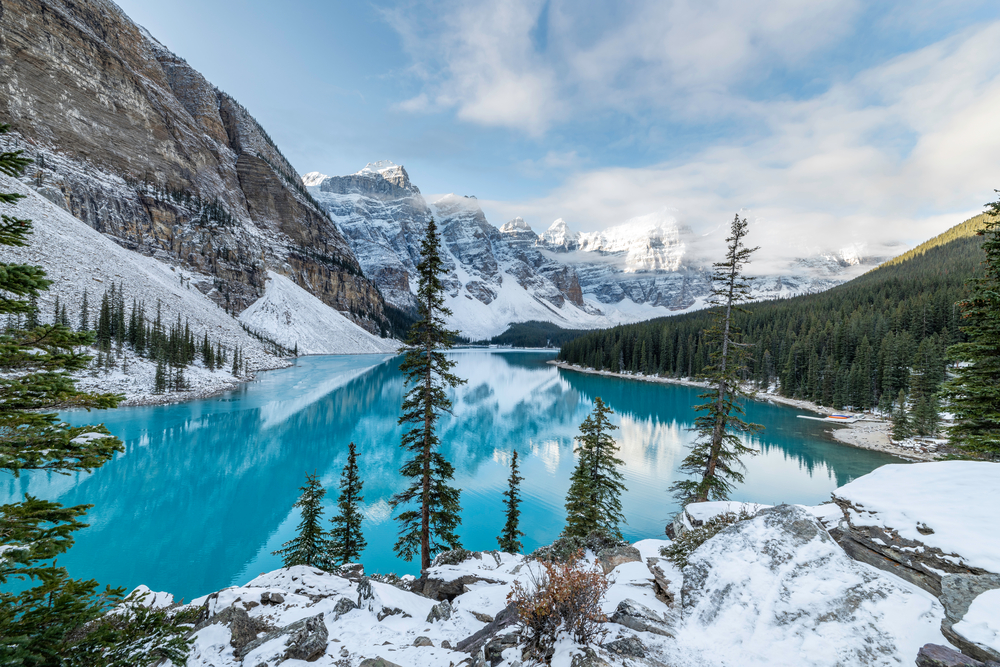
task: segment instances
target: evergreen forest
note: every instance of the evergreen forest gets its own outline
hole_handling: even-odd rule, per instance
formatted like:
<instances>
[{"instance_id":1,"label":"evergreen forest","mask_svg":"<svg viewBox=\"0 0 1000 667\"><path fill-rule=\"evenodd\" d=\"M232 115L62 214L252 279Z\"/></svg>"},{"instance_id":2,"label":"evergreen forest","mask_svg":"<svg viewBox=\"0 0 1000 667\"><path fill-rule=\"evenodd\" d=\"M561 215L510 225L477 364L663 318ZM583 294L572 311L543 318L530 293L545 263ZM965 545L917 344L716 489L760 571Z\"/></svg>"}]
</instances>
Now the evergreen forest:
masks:
<instances>
[{"instance_id":1,"label":"evergreen forest","mask_svg":"<svg viewBox=\"0 0 1000 667\"><path fill-rule=\"evenodd\" d=\"M913 400L936 393L945 378L946 347L963 341L961 312L956 304L967 296L966 282L976 274L983 259L982 237L976 235L988 221L985 214L970 219L906 253L842 285L821 293L753 303L735 316L735 325L741 330L750 353L742 380L763 388L776 386L780 395L809 400L838 409L846 407L889 410L901 391ZM703 376L714 349L703 333L710 328L711 311L701 311L588 333L562 345L559 359L577 365L616 372L695 378Z\"/></svg>"}]
</instances>

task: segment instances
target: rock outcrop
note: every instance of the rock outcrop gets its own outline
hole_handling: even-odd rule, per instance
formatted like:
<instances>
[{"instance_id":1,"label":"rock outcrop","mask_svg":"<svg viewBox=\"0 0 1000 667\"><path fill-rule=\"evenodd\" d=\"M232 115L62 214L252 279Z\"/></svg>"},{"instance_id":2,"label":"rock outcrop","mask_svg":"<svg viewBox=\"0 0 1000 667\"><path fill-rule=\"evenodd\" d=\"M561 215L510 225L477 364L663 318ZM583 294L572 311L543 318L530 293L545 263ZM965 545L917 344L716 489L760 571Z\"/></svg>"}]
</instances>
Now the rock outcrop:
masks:
<instances>
[{"instance_id":1,"label":"rock outcrop","mask_svg":"<svg viewBox=\"0 0 1000 667\"><path fill-rule=\"evenodd\" d=\"M997 464L962 461L944 462L886 466L837 490L833 499L843 512L843 518L829 532L852 558L893 574L929 592L939 599L946 611L940 627L944 636L964 653L981 661L1000 661L1000 652L967 639L952 628L964 618L974 599L986 591L1000 589L1000 574L988 569L1000 563L994 552L997 537L989 530L977 535L962 527L970 524L988 526L994 507L990 497L981 497L982 507L971 507L957 492L955 485L970 485L1000 497L995 487L1000 479L1000 468ZM937 480L937 485L929 485L927 480Z\"/></svg>"}]
</instances>

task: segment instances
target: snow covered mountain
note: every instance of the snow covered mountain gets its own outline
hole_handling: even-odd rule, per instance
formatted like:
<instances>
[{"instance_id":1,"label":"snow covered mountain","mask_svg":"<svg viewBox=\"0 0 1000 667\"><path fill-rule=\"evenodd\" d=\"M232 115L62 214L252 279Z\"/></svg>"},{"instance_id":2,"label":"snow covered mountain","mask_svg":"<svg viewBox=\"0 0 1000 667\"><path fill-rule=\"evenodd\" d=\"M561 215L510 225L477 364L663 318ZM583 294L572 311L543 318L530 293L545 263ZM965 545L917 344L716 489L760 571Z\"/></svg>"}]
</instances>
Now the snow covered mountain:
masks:
<instances>
[{"instance_id":1,"label":"snow covered mountain","mask_svg":"<svg viewBox=\"0 0 1000 667\"><path fill-rule=\"evenodd\" d=\"M440 225L447 276L445 284L453 315L449 324L471 339L486 339L502 332L510 323L541 319L569 328L599 328L702 308L710 288L710 263L692 256L693 233L666 210L637 218L599 232L575 232L561 218L539 235L520 217L495 228L487 219L475 197L445 196L428 203L402 166L384 161L369 164L353 175L328 177L314 171L302 179L304 184L346 237L365 274L378 285L387 302L408 311L416 307L414 274L424 228L432 214ZM790 272L753 278L754 291L757 298L780 298L827 289L855 275L846 269L860 263L872 263L857 252L846 258L831 254L806 257Z\"/></svg>"}]
</instances>

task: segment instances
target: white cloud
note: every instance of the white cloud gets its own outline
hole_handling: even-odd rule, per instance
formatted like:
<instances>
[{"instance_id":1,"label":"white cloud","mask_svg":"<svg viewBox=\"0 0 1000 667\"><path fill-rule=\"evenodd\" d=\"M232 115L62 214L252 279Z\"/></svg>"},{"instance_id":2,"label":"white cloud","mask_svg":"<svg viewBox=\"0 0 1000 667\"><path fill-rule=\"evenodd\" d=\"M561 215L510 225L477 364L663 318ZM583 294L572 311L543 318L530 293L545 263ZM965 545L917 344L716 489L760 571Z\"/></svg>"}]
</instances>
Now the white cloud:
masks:
<instances>
[{"instance_id":1,"label":"white cloud","mask_svg":"<svg viewBox=\"0 0 1000 667\"><path fill-rule=\"evenodd\" d=\"M429 101L437 108L453 108L460 119L485 125L512 128L537 137L562 120L606 109L630 112L638 106L666 109L685 116L730 113L731 105L720 103L732 97L730 91L774 67L795 70L803 67L808 57L834 43L847 32L858 12L859 0L771 0L767 3L744 0L720 0L708 3L697 0L636 0L632 2L581 3L568 0L481 0L477 2L416 3L382 13L401 36L416 73L426 86L423 95L403 104L403 108L426 109Z\"/></svg>"},{"instance_id":2,"label":"white cloud","mask_svg":"<svg viewBox=\"0 0 1000 667\"><path fill-rule=\"evenodd\" d=\"M767 134L743 144L721 144L709 147L687 161L636 168L606 168L577 173L543 198L517 202L481 202L501 220L520 215L536 228L543 228L560 216L580 230L596 230L669 205L679 211L679 220L703 232L728 222L735 211L748 208L755 222L753 243L761 245L760 263L773 263L801 255L803 250L833 250L854 244L866 244L872 254L899 252L898 241L915 244L976 213L1000 183L1000 124L996 121L1000 100L1000 22L971 30L864 72L811 100L748 103L748 112L767 123Z\"/></svg>"}]
</instances>

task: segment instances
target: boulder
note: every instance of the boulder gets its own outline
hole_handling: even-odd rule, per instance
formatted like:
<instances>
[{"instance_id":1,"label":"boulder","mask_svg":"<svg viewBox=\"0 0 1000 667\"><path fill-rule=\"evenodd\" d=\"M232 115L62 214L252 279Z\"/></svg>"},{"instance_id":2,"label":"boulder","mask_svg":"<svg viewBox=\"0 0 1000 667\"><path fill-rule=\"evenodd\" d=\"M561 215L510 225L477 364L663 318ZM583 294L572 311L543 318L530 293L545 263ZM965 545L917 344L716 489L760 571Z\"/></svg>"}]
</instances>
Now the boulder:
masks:
<instances>
[{"instance_id":1,"label":"boulder","mask_svg":"<svg viewBox=\"0 0 1000 667\"><path fill-rule=\"evenodd\" d=\"M337 618L353 610L358 609L358 605L352 600L346 597L341 597L336 603L333 610Z\"/></svg>"},{"instance_id":2,"label":"boulder","mask_svg":"<svg viewBox=\"0 0 1000 667\"><path fill-rule=\"evenodd\" d=\"M613 654L628 658L642 658L646 657L648 651L641 641L638 637L628 637L610 642L603 647Z\"/></svg>"},{"instance_id":3,"label":"boulder","mask_svg":"<svg viewBox=\"0 0 1000 667\"><path fill-rule=\"evenodd\" d=\"M456 650L463 651L474 655L493 637L508 627L518 622L518 614L515 604L511 603L503 610L496 615L494 621L472 635L456 643Z\"/></svg>"},{"instance_id":4,"label":"boulder","mask_svg":"<svg viewBox=\"0 0 1000 667\"><path fill-rule=\"evenodd\" d=\"M273 627L258 619L251 618L243 608L231 606L212 617L197 624L192 632L196 632L209 625L220 624L230 629L231 633L230 644L234 650L238 651L257 638L258 634L262 632L272 631Z\"/></svg>"},{"instance_id":5,"label":"boulder","mask_svg":"<svg viewBox=\"0 0 1000 667\"><path fill-rule=\"evenodd\" d=\"M655 596L662 602L672 607L674 606L674 595L669 588L670 580L666 578L665 574L661 566L660 562L666 560L661 558L657 558L649 557L646 562L648 568L653 578L653 587Z\"/></svg>"},{"instance_id":6,"label":"boulder","mask_svg":"<svg viewBox=\"0 0 1000 667\"><path fill-rule=\"evenodd\" d=\"M369 658L362 661L359 665L359 667L400 667L400 666L381 657L374 658Z\"/></svg>"},{"instance_id":7,"label":"boulder","mask_svg":"<svg viewBox=\"0 0 1000 667\"><path fill-rule=\"evenodd\" d=\"M916 662L917 667L998 667L998 663L992 662L985 663L966 656L948 647L932 644L926 644L919 650Z\"/></svg>"},{"instance_id":8,"label":"boulder","mask_svg":"<svg viewBox=\"0 0 1000 667\"><path fill-rule=\"evenodd\" d=\"M668 637L675 637L675 627L678 619L669 615L659 613L631 599L621 601L609 621L642 632L648 632Z\"/></svg>"},{"instance_id":9,"label":"boulder","mask_svg":"<svg viewBox=\"0 0 1000 667\"><path fill-rule=\"evenodd\" d=\"M823 655L827 664L868 665L912 660L915 637L934 635L944 615L941 605L929 594L898 583L895 579L850 559L809 511L797 506L784 505L760 511L754 518L729 526L694 550L683 572L682 603L685 619L685 643L696 649L721 656L718 662L736 662L740 655L790 655L801 650L802 637L810 637L810 654Z\"/></svg>"},{"instance_id":10,"label":"boulder","mask_svg":"<svg viewBox=\"0 0 1000 667\"><path fill-rule=\"evenodd\" d=\"M445 600L433 606L426 619L426 622L431 623L438 621L445 621L450 619L453 611L453 609L449 601Z\"/></svg>"},{"instance_id":11,"label":"boulder","mask_svg":"<svg viewBox=\"0 0 1000 667\"><path fill-rule=\"evenodd\" d=\"M586 647L580 652L575 653L572 657L570 667L612 667L609 663L598 655L593 649Z\"/></svg>"},{"instance_id":12,"label":"boulder","mask_svg":"<svg viewBox=\"0 0 1000 667\"><path fill-rule=\"evenodd\" d=\"M635 547L629 546L618 546L604 549L597 553L597 559L605 575L609 573L621 564L629 562L641 562L641 554Z\"/></svg>"},{"instance_id":13,"label":"boulder","mask_svg":"<svg viewBox=\"0 0 1000 667\"><path fill-rule=\"evenodd\" d=\"M273 604L280 604L284 603L284 598L282 594L277 592L263 592L260 597L260 603L264 605Z\"/></svg>"},{"instance_id":14,"label":"boulder","mask_svg":"<svg viewBox=\"0 0 1000 667\"><path fill-rule=\"evenodd\" d=\"M504 582L475 574L466 574L451 578L445 578L451 573L427 571L413 584L412 591L428 598L439 601L452 601L469 590L474 584L483 583L498 585Z\"/></svg>"},{"instance_id":15,"label":"boulder","mask_svg":"<svg viewBox=\"0 0 1000 667\"><path fill-rule=\"evenodd\" d=\"M265 644L279 637L286 636L283 648L276 655L267 657L267 661L277 659L275 664L291 659L310 661L316 660L325 653L328 643L328 632L324 619L324 614L320 614L302 619L250 642L240 650L234 652L235 657L242 660L251 653Z\"/></svg>"},{"instance_id":16,"label":"boulder","mask_svg":"<svg viewBox=\"0 0 1000 667\"><path fill-rule=\"evenodd\" d=\"M491 667L495 667L505 660L501 654L508 649L515 648L520 644L521 637L519 632L510 632L512 633L500 634L490 639L483 647L483 655L486 661Z\"/></svg>"}]
</instances>

